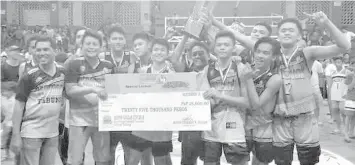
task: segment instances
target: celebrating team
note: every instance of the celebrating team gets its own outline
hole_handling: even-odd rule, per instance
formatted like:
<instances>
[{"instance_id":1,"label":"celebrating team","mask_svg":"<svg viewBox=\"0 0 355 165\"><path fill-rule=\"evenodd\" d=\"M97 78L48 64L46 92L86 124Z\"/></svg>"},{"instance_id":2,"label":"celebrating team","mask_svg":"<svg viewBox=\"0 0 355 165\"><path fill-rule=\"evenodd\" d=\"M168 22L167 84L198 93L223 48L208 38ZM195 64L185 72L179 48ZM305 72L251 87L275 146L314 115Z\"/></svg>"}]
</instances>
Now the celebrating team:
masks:
<instances>
[{"instance_id":1,"label":"celebrating team","mask_svg":"<svg viewBox=\"0 0 355 165\"><path fill-rule=\"evenodd\" d=\"M16 153L20 153L20 162L24 165L53 165L58 146L58 119L65 100L69 100L69 111L66 121L69 126L68 154L66 160L66 164L79 165L83 163L83 154L90 137L92 139L94 162L99 165L115 164L114 152L118 143L123 146L125 164L130 165L147 164L166 165L172 164L170 153L173 149L172 132L160 131L98 132L98 101L107 97L105 90L105 74L164 73L187 72L196 72L199 90L205 91L204 98L211 101L212 129L208 131L179 132L182 148L181 165L194 165L199 157L207 165L218 165L223 151L228 163L235 165L245 165L250 159L250 151L253 155L252 164L268 164L274 160L277 165L290 165L293 159L293 149L296 144L299 162L303 165L313 165L319 162L320 149L317 119L314 114L316 103L311 82L311 69L315 60L329 58L348 51L351 46L345 35L331 22L323 12L306 15L330 32L336 44L328 46L315 46L300 48L298 42L302 36L302 26L298 20L291 18L283 19L278 25L278 41L270 38L272 31L270 25L263 23L256 24L250 38L226 26L210 15L203 15L201 20L207 28L212 25L220 28L211 45L197 41L190 42L187 55L182 55L190 38L186 35L170 55L170 46L166 39L154 39L146 33L138 33L133 36L133 52L123 51L126 44L125 31L120 27L114 26L106 33L111 50L102 53L102 36L95 31L88 29L79 30L76 34L78 41L78 51L62 65L54 60L55 43L45 37L33 38L33 64L23 69L17 88L13 120L13 130L11 148ZM234 55L237 40L246 48L240 58Z\"/></svg>"}]
</instances>

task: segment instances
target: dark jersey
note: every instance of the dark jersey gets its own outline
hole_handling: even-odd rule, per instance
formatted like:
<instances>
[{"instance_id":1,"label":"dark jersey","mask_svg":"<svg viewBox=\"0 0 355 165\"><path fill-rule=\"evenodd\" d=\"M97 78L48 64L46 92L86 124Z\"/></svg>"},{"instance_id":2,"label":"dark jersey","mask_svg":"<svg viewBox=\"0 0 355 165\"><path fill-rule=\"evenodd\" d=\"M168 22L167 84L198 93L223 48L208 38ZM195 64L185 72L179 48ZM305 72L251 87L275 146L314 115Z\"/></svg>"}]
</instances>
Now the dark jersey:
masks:
<instances>
[{"instance_id":1,"label":"dark jersey","mask_svg":"<svg viewBox=\"0 0 355 165\"><path fill-rule=\"evenodd\" d=\"M64 81L65 73L64 68L56 65L56 72L54 76L49 75L42 70L38 66L24 73L19 82L17 88L16 99L22 102L25 102L25 108L21 130L21 136L31 138L49 138L54 137L58 135L58 120L63 98Z\"/></svg>"},{"instance_id":2,"label":"dark jersey","mask_svg":"<svg viewBox=\"0 0 355 165\"><path fill-rule=\"evenodd\" d=\"M105 75L112 73L113 67L112 63L108 61L104 60L100 60L100 62L96 68L92 68L90 64L82 57L73 60L69 62L67 70L69 71L65 78L65 83L77 83L79 86L90 87L104 88L105 84ZM71 125L78 126L93 126L97 127L97 116L98 106L93 106L90 104L85 104L81 102L80 98L69 98L71 114L70 119Z\"/></svg>"},{"instance_id":3,"label":"dark jersey","mask_svg":"<svg viewBox=\"0 0 355 165\"><path fill-rule=\"evenodd\" d=\"M12 81L17 82L19 78L19 65L17 66L12 66L10 65L6 62L4 62L1 66L1 81L4 82Z\"/></svg>"},{"instance_id":4,"label":"dark jersey","mask_svg":"<svg viewBox=\"0 0 355 165\"><path fill-rule=\"evenodd\" d=\"M272 122L272 113L268 114L262 113L264 112L260 109L255 109L251 110L248 110L247 116L246 129L252 129L258 126ZM262 74L254 79L253 81L258 95L260 97L265 90L266 88L266 86L270 78L274 75L271 71L267 71L266 73Z\"/></svg>"},{"instance_id":5,"label":"dark jersey","mask_svg":"<svg viewBox=\"0 0 355 165\"><path fill-rule=\"evenodd\" d=\"M128 68L131 64L130 58L131 54L130 52L126 51L125 51L120 62L116 62L111 52L105 52L105 60L106 60L112 63L114 67L114 73L127 73Z\"/></svg>"}]
</instances>

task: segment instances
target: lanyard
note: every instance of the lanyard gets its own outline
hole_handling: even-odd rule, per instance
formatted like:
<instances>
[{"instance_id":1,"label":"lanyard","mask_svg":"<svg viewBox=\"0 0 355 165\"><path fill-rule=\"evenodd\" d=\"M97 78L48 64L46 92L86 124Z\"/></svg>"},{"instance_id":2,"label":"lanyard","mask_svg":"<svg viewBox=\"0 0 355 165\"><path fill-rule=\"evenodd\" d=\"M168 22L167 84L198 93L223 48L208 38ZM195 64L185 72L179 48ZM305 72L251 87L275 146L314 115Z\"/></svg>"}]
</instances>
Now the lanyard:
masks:
<instances>
[{"instance_id":1,"label":"lanyard","mask_svg":"<svg viewBox=\"0 0 355 165\"><path fill-rule=\"evenodd\" d=\"M116 67L120 67L122 64L123 59L124 55L122 53L122 57L119 63L119 65L117 65L116 58L115 60L112 50L111 52L111 57L115 66Z\"/></svg>"},{"instance_id":2,"label":"lanyard","mask_svg":"<svg viewBox=\"0 0 355 165\"><path fill-rule=\"evenodd\" d=\"M232 63L231 61L227 69L226 74L223 74L223 70L218 66L220 74L222 79L222 83L224 83L227 77L229 72L232 65Z\"/></svg>"},{"instance_id":3,"label":"lanyard","mask_svg":"<svg viewBox=\"0 0 355 165\"><path fill-rule=\"evenodd\" d=\"M264 75L270 71L270 67L267 71L261 74L254 79L255 80L259 79L260 78Z\"/></svg>"},{"instance_id":4,"label":"lanyard","mask_svg":"<svg viewBox=\"0 0 355 165\"><path fill-rule=\"evenodd\" d=\"M281 53L282 59L284 63L286 68L288 68L290 61L294 55L295 55L299 48L298 46L297 46L293 53L291 55L289 59L287 61L287 59L283 52L282 51L281 49Z\"/></svg>"}]
</instances>

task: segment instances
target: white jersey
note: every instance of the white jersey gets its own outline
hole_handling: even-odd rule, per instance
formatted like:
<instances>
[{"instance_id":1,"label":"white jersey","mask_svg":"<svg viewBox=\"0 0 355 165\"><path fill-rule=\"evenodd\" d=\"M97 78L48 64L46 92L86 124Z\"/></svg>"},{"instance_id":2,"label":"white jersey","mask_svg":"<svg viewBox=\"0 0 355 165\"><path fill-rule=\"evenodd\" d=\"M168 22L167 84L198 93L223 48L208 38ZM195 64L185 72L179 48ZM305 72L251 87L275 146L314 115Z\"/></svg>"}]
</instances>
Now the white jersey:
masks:
<instances>
[{"instance_id":1,"label":"white jersey","mask_svg":"<svg viewBox=\"0 0 355 165\"><path fill-rule=\"evenodd\" d=\"M332 80L331 95L331 100L336 101L344 101L343 97L346 93L347 89L347 85L345 83L347 70L344 67L342 70L338 72L337 70L334 71L331 76Z\"/></svg>"}]
</instances>

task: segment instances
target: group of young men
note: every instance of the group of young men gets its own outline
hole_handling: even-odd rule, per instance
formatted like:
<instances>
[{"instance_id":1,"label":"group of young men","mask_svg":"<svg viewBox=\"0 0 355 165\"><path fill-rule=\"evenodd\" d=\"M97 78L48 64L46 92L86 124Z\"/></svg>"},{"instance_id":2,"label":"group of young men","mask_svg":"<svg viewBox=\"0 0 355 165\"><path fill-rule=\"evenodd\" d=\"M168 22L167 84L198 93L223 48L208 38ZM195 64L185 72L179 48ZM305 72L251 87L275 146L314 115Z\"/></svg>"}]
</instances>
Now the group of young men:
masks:
<instances>
[{"instance_id":1,"label":"group of young men","mask_svg":"<svg viewBox=\"0 0 355 165\"><path fill-rule=\"evenodd\" d=\"M256 24L250 37L244 35L227 27L210 15L203 15L202 21L206 27L213 25L221 29L214 38L213 45L207 45L203 42L195 41L189 44L187 55L182 55L189 39L187 34L171 54L170 46L166 39L154 39L145 33L136 33L133 38L133 52L125 51L126 39L122 27L112 26L106 35L111 51L102 52L102 36L95 31L88 29L80 29L76 32L78 51L64 62L55 62L55 44L49 37L36 37L28 43L34 60L23 65L16 91L11 144L11 149L20 155L19 160L24 165L55 165L55 156L58 149L58 128L60 112L65 110L63 103L69 104L66 110L65 126L69 128L69 139L60 145L66 145L61 155L66 164L79 165L83 163L83 157L87 142L91 138L93 146L93 157L97 165L115 164L115 150L118 143L123 146L125 165L151 165L153 160L156 165L172 165L170 153L173 149L172 132L160 131L151 132L137 131L121 132L123 131L105 132L98 131L98 99L106 99L105 74L165 73L186 72L196 72L199 90L205 91L203 97L211 101L211 109L205 109L212 112L212 130L206 131L179 132L182 144L181 165L195 165L199 157L207 165L218 165L223 151L228 163L235 165L246 165L250 158L250 151L253 155L252 164L268 164L274 160L277 165L292 165L294 144L297 148L298 158L302 165L313 165L319 162L320 149L317 119L314 114L316 103L311 82L311 68L315 60L330 58L351 48L350 43L343 34L327 17L322 11L307 16L315 20L317 24L327 29L335 41L335 45L325 46L313 46L300 49L297 42L302 38L302 26L297 19L289 18L283 19L278 25L278 41L271 38L271 26L264 23ZM239 57L233 56L237 41L246 48Z\"/></svg>"}]
</instances>

